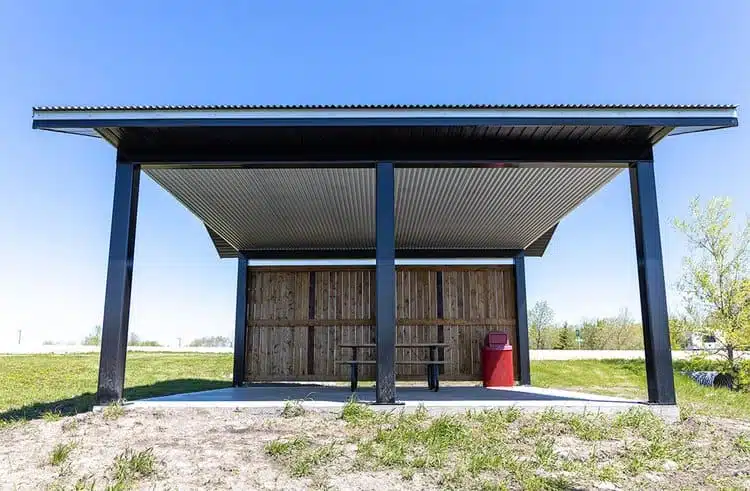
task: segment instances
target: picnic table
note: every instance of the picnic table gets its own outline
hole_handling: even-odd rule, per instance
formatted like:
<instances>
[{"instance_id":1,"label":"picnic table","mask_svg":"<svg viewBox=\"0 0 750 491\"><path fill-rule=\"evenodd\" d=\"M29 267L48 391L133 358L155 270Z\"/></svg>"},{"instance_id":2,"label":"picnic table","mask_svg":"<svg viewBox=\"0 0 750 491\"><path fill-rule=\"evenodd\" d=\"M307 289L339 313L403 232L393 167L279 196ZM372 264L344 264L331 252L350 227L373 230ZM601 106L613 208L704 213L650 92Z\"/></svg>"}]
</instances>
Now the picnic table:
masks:
<instances>
[{"instance_id":1,"label":"picnic table","mask_svg":"<svg viewBox=\"0 0 750 491\"><path fill-rule=\"evenodd\" d=\"M437 349L447 347L449 344L436 342L432 343L427 343L401 343L395 345L396 349L429 349L429 360L412 360L396 361L396 365L426 365L427 369L427 381L429 390L439 391L439 371L438 367L446 362L437 360ZM358 356L358 351L362 349L371 349L376 348L376 344L372 343L359 343L355 344L338 344L340 348L352 349L352 358L349 360L344 360L337 362L340 364L348 364L350 367L351 392L357 391L358 381L358 366L363 365L374 365L377 363L373 360L361 360Z\"/></svg>"}]
</instances>

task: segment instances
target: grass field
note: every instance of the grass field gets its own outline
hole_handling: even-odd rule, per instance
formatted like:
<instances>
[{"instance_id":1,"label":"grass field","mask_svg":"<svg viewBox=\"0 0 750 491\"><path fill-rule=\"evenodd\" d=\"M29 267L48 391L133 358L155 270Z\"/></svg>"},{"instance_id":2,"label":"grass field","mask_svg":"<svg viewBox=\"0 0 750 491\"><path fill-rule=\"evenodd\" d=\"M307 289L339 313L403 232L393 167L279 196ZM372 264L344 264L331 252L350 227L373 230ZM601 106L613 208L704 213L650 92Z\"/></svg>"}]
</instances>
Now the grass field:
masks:
<instances>
[{"instance_id":1,"label":"grass field","mask_svg":"<svg viewBox=\"0 0 750 491\"><path fill-rule=\"evenodd\" d=\"M14 355L0 356L0 420L33 419L46 414L68 415L89 410L94 402L98 367L98 354L77 354L73 355ZM227 354L180 353L148 353L132 352L128 354L125 398L132 400L146 397L226 387L231 384L232 356ZM640 399L646 398L644 362L640 360L580 360L576 361L532 361L532 383L537 386L570 389ZM699 386L687 377L677 374L676 379L678 403L685 412L714 416L745 419L750 419L750 394Z\"/></svg>"}]
</instances>

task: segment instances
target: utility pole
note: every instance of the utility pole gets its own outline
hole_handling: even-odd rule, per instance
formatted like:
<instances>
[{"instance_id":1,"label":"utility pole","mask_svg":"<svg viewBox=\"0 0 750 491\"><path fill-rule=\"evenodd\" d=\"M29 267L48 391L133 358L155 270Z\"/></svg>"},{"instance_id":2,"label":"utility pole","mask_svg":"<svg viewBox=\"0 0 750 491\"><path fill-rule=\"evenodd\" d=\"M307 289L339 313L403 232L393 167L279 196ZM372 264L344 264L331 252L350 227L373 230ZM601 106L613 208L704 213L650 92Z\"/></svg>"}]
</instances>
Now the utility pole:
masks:
<instances>
[{"instance_id":1,"label":"utility pole","mask_svg":"<svg viewBox=\"0 0 750 491\"><path fill-rule=\"evenodd\" d=\"M176 338L178 339L178 348L182 348L181 347L182 338L180 337Z\"/></svg>"},{"instance_id":2,"label":"utility pole","mask_svg":"<svg viewBox=\"0 0 750 491\"><path fill-rule=\"evenodd\" d=\"M22 330L20 329L18 329L18 345L22 344L21 343L22 334Z\"/></svg>"}]
</instances>

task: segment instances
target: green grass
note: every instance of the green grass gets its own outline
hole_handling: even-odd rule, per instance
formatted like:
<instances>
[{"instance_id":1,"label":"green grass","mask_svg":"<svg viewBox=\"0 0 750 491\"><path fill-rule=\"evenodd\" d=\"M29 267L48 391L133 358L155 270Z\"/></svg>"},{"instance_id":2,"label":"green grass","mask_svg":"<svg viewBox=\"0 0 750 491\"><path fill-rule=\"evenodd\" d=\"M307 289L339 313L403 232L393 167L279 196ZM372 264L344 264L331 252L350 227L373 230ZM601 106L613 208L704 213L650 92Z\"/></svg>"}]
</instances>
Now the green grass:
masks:
<instances>
[{"instance_id":1,"label":"green grass","mask_svg":"<svg viewBox=\"0 0 750 491\"><path fill-rule=\"evenodd\" d=\"M76 444L72 442L71 443L63 444L61 443L56 445L51 452L48 460L50 465L55 466L60 466L64 464L68 459L71 453L76 446Z\"/></svg>"},{"instance_id":2,"label":"green grass","mask_svg":"<svg viewBox=\"0 0 750 491\"><path fill-rule=\"evenodd\" d=\"M98 371L98 353L66 355L0 355L0 429L10 425L21 424L24 420L38 418L53 421L60 417L90 410L94 402ZM155 353L129 352L127 364L125 398L132 400L147 397L227 387L231 385L232 354L192 353ZM645 372L643 360L578 360L574 361L532 361L532 381L535 386L578 390L637 399L646 399ZM750 419L750 393L732 391L700 386L687 377L676 373L675 378L678 402L684 414L697 414ZM348 422L356 420L365 425L377 420L378 416L361 408L359 404L351 404L341 417ZM578 432L590 432L591 439L601 439L595 434L598 429L581 420ZM301 406L291 400L285 410L285 415L299 415ZM533 435L534 428L524 430Z\"/></svg>"},{"instance_id":3,"label":"green grass","mask_svg":"<svg viewBox=\"0 0 750 491\"><path fill-rule=\"evenodd\" d=\"M578 390L607 395L645 400L647 396L646 390L645 369L643 360L577 360L573 361L532 361L531 372L533 385L540 387L548 387L573 390ZM677 400L681 410L687 413L743 419L750 419L750 392L740 392L701 386L686 376L676 372L675 379Z\"/></svg>"},{"instance_id":4,"label":"green grass","mask_svg":"<svg viewBox=\"0 0 750 491\"><path fill-rule=\"evenodd\" d=\"M305 410L303 406L301 400L288 400L284 402L284 406L281 412L281 416L284 418L293 418L302 416L305 414Z\"/></svg>"},{"instance_id":5,"label":"green grass","mask_svg":"<svg viewBox=\"0 0 750 491\"><path fill-rule=\"evenodd\" d=\"M744 454L750 454L750 435L741 434L737 436L734 440L733 444L735 449Z\"/></svg>"},{"instance_id":6,"label":"green grass","mask_svg":"<svg viewBox=\"0 0 750 491\"><path fill-rule=\"evenodd\" d=\"M102 412L103 418L110 421L115 420L119 418L124 415L124 409L122 405L117 403L112 403L104 408Z\"/></svg>"},{"instance_id":7,"label":"green grass","mask_svg":"<svg viewBox=\"0 0 750 491\"><path fill-rule=\"evenodd\" d=\"M153 476L156 472L156 460L151 448L138 452L128 449L116 457L112 466L112 478L114 482L110 484L109 489L129 489L137 480Z\"/></svg>"},{"instance_id":8,"label":"green grass","mask_svg":"<svg viewBox=\"0 0 750 491\"><path fill-rule=\"evenodd\" d=\"M388 469L399 472L403 480L413 480L417 473L427 476L439 476L437 484L445 489L501 489L505 482L518 483L522 489L589 489L598 480L635 486L632 480L648 472L657 473L688 468L718 449L707 446L693 448L696 434L705 439L712 433L702 426L697 429L690 423L668 424L648 410L634 409L616 416L597 414L577 415L549 409L538 413L522 414L516 409L475 411L460 415L430 416L424 412L408 413L373 413L370 408L350 402L341 413L352 444L356 445L354 468L364 472ZM297 446L293 439L277 444L290 463L309 450L311 443ZM738 449L748 442L738 437L733 446ZM602 440L607 440L607 451L596 451ZM572 449L573 453L561 453L560 444ZM288 464L289 473L295 476L292 464Z\"/></svg>"},{"instance_id":9,"label":"green grass","mask_svg":"<svg viewBox=\"0 0 750 491\"><path fill-rule=\"evenodd\" d=\"M332 460L340 454L338 447L335 443L330 443L316 446L311 444L310 440L299 437L289 440L278 439L270 442L265 446L266 454L288 467L290 474L294 477L303 477L312 475L319 468Z\"/></svg>"},{"instance_id":10,"label":"green grass","mask_svg":"<svg viewBox=\"0 0 750 491\"><path fill-rule=\"evenodd\" d=\"M39 418L55 419L56 415L65 416L90 410L94 403L98 372L98 353L84 354L52 355L0 355L0 429L9 421ZM129 352L127 358L125 399L131 399L227 387L231 385L232 369L232 354L192 353L153 353Z\"/></svg>"}]
</instances>

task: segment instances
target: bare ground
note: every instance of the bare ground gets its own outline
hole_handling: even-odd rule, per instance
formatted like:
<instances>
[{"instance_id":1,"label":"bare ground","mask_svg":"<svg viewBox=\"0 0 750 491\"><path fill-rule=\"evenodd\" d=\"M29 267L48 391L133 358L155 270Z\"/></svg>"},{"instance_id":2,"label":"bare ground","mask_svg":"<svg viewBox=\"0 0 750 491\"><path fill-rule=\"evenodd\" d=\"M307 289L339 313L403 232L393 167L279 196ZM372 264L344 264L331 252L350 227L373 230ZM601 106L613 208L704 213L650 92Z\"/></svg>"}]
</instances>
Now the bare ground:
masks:
<instances>
[{"instance_id":1,"label":"bare ground","mask_svg":"<svg viewBox=\"0 0 750 491\"><path fill-rule=\"evenodd\" d=\"M486 415L476 419L464 416L375 419L342 420L339 415L309 413L289 418L229 409L191 409L153 410L137 409L115 417L93 412L52 421L37 420L0 429L0 484L3 489L103 489L116 485L138 489L439 489L444 488L519 489L750 489L750 445L750 426L734 420L691 418L668 426L656 437L638 433L637 426L625 427L617 438L606 435L609 420L581 429L559 415L507 417ZM118 483L114 462L127 451L139 452L152 449L155 472ZM430 454L443 438L457 438L449 432L463 426L470 429L453 445ZM514 453L514 472L506 470L512 461L492 460L494 444ZM50 458L56 446L72 444L70 454L54 466ZM474 446L489 429L503 435ZM658 442L668 435L681 442L667 448ZM424 428L426 440L410 428ZM276 455L270 449L275 443L280 445ZM644 462L636 461L635 456L643 456Z\"/></svg>"}]
</instances>

